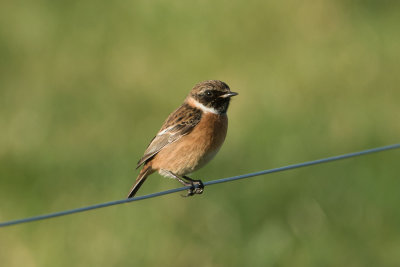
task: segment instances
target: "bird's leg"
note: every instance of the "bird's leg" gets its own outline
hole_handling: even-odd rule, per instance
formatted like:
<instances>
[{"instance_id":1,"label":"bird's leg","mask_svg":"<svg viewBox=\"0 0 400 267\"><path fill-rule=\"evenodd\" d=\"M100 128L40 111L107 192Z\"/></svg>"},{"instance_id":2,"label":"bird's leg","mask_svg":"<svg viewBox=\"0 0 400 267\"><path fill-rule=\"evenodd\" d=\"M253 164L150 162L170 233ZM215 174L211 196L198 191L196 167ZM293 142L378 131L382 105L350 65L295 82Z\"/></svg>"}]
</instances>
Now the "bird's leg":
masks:
<instances>
[{"instance_id":1,"label":"bird's leg","mask_svg":"<svg viewBox=\"0 0 400 267\"><path fill-rule=\"evenodd\" d=\"M204 185L202 181L200 180L196 180L191 178L187 176L181 176L185 179L190 182L192 186L190 190L188 191L188 195L186 196L191 196L195 194L202 194L204 191Z\"/></svg>"},{"instance_id":2,"label":"bird's leg","mask_svg":"<svg viewBox=\"0 0 400 267\"><path fill-rule=\"evenodd\" d=\"M188 192L186 196L192 196L195 194L202 194L204 190L204 185L201 180L195 180L190 178L186 176L182 176L182 178L170 171L163 169L162 171L167 174L168 174L168 176L173 178L179 181L182 185L186 186L190 186L190 189L188 189Z\"/></svg>"}]
</instances>

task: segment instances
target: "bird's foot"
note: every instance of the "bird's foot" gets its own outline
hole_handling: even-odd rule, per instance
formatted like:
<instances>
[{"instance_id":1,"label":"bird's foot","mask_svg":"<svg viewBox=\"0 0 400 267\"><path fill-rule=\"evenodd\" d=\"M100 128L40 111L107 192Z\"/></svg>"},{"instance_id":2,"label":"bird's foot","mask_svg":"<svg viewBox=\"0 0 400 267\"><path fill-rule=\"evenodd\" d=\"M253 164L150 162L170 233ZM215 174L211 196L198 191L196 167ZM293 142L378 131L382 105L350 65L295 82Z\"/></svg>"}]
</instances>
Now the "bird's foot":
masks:
<instances>
[{"instance_id":1,"label":"bird's foot","mask_svg":"<svg viewBox=\"0 0 400 267\"><path fill-rule=\"evenodd\" d=\"M191 186L187 193L186 197L195 195L196 194L202 194L204 191L204 185L201 180L195 180L189 185Z\"/></svg>"},{"instance_id":2,"label":"bird's foot","mask_svg":"<svg viewBox=\"0 0 400 267\"><path fill-rule=\"evenodd\" d=\"M186 185L191 187L189 188L186 196L183 197L185 197L194 196L192 195L198 194L202 194L204 191L204 185L202 181L200 180L195 180L190 178L186 176L183 176L184 179L188 181Z\"/></svg>"},{"instance_id":3,"label":"bird's foot","mask_svg":"<svg viewBox=\"0 0 400 267\"><path fill-rule=\"evenodd\" d=\"M189 177L185 176L183 176L181 177L167 170L163 170L163 172L168 173L169 176L174 178L178 180L183 186L190 186L186 195L181 195L184 197L192 196L196 194L202 194L204 190L204 185L202 181L200 180L195 180Z\"/></svg>"}]
</instances>

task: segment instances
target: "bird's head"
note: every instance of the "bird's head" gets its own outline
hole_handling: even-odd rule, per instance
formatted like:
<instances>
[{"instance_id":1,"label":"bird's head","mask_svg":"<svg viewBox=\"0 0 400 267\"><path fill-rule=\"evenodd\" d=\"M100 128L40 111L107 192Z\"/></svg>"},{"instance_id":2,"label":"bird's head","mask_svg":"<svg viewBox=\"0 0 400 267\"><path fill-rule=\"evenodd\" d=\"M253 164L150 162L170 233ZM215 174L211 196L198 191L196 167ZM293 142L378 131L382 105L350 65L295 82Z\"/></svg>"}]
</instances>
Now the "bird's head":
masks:
<instances>
[{"instance_id":1,"label":"bird's head","mask_svg":"<svg viewBox=\"0 0 400 267\"><path fill-rule=\"evenodd\" d=\"M222 114L226 113L229 106L230 100L231 97L239 94L235 92L232 92L227 84L221 81L217 80L209 80L201 82L195 85L189 94L188 99L190 101L196 106L204 111L208 111L213 113Z\"/></svg>"}]
</instances>

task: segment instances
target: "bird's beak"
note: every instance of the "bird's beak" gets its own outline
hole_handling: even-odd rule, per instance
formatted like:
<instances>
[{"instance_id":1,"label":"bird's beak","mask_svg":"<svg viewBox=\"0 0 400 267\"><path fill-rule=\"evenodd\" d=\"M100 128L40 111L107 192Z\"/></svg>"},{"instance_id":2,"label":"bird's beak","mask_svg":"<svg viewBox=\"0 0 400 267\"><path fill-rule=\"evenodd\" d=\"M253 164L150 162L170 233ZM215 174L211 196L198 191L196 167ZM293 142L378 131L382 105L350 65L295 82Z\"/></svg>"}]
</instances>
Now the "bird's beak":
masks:
<instances>
[{"instance_id":1,"label":"bird's beak","mask_svg":"<svg viewBox=\"0 0 400 267\"><path fill-rule=\"evenodd\" d=\"M238 95L238 93L234 92L231 92L227 93L223 95L222 95L219 97L226 98Z\"/></svg>"}]
</instances>

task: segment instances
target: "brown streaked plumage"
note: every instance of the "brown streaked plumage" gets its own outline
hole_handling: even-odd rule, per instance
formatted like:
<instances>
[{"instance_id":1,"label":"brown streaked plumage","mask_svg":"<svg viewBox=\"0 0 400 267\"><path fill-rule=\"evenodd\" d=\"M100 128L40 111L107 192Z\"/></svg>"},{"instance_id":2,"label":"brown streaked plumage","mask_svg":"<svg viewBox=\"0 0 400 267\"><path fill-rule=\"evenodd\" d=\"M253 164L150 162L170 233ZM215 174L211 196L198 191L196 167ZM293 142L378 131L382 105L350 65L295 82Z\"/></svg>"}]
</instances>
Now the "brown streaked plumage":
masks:
<instances>
[{"instance_id":1,"label":"brown streaked plumage","mask_svg":"<svg viewBox=\"0 0 400 267\"><path fill-rule=\"evenodd\" d=\"M237 95L237 93L231 92L229 87L226 83L216 80L209 80L197 84L191 91L181 106L176 110L170 114L157 134L150 143L143 156L139 161L137 167L138 169L143 163L143 167L129 193L128 198L133 197L150 174L158 171L161 175L174 178L185 185L192 185L187 195L202 194L204 186L200 180L194 180L186 176L203 166L213 158L224 142L227 131L228 121L226 113L228 108L231 97Z\"/></svg>"}]
</instances>

